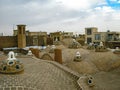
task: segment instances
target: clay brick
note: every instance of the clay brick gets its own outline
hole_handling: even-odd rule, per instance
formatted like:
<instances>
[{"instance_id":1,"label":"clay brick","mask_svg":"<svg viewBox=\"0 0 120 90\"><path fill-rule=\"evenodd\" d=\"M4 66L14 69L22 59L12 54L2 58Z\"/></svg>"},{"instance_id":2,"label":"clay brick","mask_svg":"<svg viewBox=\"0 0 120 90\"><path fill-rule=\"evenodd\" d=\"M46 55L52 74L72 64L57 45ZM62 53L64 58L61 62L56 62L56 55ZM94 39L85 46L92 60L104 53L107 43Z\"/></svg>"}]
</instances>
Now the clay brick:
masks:
<instances>
[{"instance_id":1,"label":"clay brick","mask_svg":"<svg viewBox=\"0 0 120 90\"><path fill-rule=\"evenodd\" d=\"M60 49L55 49L55 55L54 59L55 61L60 63L61 65L62 63L62 50Z\"/></svg>"},{"instance_id":2,"label":"clay brick","mask_svg":"<svg viewBox=\"0 0 120 90\"><path fill-rule=\"evenodd\" d=\"M30 49L34 55L38 58L39 58L39 49L30 48Z\"/></svg>"}]
</instances>

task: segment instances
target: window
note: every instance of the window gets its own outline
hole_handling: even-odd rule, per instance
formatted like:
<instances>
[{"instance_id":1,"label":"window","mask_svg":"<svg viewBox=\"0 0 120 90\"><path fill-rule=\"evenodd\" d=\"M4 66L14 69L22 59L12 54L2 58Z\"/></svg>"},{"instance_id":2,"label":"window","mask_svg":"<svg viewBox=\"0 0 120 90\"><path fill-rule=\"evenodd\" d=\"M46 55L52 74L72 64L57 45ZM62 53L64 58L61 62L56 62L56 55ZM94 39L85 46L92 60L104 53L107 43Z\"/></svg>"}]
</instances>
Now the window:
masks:
<instances>
[{"instance_id":1,"label":"window","mask_svg":"<svg viewBox=\"0 0 120 90\"><path fill-rule=\"evenodd\" d=\"M92 30L91 29L87 29L87 35L91 35L92 34Z\"/></svg>"},{"instance_id":2,"label":"window","mask_svg":"<svg viewBox=\"0 0 120 90\"><path fill-rule=\"evenodd\" d=\"M95 40L101 40L101 35L99 34L95 34Z\"/></svg>"},{"instance_id":3,"label":"window","mask_svg":"<svg viewBox=\"0 0 120 90\"><path fill-rule=\"evenodd\" d=\"M61 38L57 37L57 40L60 41L60 39Z\"/></svg>"},{"instance_id":4,"label":"window","mask_svg":"<svg viewBox=\"0 0 120 90\"><path fill-rule=\"evenodd\" d=\"M87 43L89 43L87 44L92 43L92 38L87 38Z\"/></svg>"},{"instance_id":5,"label":"window","mask_svg":"<svg viewBox=\"0 0 120 90\"><path fill-rule=\"evenodd\" d=\"M54 42L56 39L56 37L54 37Z\"/></svg>"},{"instance_id":6,"label":"window","mask_svg":"<svg viewBox=\"0 0 120 90\"><path fill-rule=\"evenodd\" d=\"M37 36L33 36L33 45L37 46L38 44L38 37Z\"/></svg>"},{"instance_id":7,"label":"window","mask_svg":"<svg viewBox=\"0 0 120 90\"><path fill-rule=\"evenodd\" d=\"M113 34L108 34L108 38L107 36L108 40L112 40Z\"/></svg>"}]
</instances>

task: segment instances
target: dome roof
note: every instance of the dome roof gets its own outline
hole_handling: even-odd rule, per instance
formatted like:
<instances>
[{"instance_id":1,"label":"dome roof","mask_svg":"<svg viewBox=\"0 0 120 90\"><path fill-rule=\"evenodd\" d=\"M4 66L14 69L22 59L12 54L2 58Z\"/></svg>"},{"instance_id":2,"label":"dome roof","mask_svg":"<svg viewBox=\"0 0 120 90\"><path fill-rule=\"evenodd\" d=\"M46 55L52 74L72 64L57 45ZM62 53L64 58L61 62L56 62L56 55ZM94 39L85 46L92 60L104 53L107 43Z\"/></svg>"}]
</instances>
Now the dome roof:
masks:
<instances>
[{"instance_id":1,"label":"dome roof","mask_svg":"<svg viewBox=\"0 0 120 90\"><path fill-rule=\"evenodd\" d=\"M4 83L0 83L2 88L0 88L1 89L5 88L3 89L9 88L11 90L80 90L80 88L77 82L77 80L80 78L76 75L78 74L75 74L70 71L65 70L65 67L61 67L63 66L57 63L58 62L42 60L34 58L28 57L26 58L18 58L24 63L24 67L25 69L23 73L17 74L7 75L9 74L3 75L5 74L0 74L0 81Z\"/></svg>"},{"instance_id":2,"label":"dome roof","mask_svg":"<svg viewBox=\"0 0 120 90\"><path fill-rule=\"evenodd\" d=\"M13 51L11 51L8 53L8 57L9 56L7 60L2 60L0 63L0 72L3 73L7 73L11 74L12 73L16 73L24 70L24 67L22 62L19 61L21 60L16 59Z\"/></svg>"}]
</instances>

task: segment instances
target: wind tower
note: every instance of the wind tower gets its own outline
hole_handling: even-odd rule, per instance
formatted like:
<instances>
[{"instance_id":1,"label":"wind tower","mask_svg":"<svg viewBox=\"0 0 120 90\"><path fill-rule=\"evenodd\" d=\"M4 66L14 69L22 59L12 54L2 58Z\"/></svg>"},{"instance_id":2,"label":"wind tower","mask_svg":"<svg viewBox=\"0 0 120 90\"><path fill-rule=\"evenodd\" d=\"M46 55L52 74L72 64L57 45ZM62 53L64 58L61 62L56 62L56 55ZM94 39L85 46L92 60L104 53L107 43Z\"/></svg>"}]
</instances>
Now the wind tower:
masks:
<instances>
[{"instance_id":1,"label":"wind tower","mask_svg":"<svg viewBox=\"0 0 120 90\"><path fill-rule=\"evenodd\" d=\"M25 31L26 25L17 25L18 35L18 48L25 48L26 46L26 36Z\"/></svg>"}]
</instances>

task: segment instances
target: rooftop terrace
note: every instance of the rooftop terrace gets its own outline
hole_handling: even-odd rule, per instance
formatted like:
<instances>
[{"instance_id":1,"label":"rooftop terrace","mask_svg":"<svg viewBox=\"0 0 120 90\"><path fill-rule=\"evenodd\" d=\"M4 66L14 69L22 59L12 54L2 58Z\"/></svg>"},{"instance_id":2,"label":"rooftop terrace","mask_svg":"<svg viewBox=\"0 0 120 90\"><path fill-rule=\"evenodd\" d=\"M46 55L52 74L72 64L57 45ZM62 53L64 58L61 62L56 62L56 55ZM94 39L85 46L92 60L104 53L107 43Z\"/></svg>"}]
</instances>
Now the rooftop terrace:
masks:
<instances>
[{"instance_id":1,"label":"rooftop terrace","mask_svg":"<svg viewBox=\"0 0 120 90\"><path fill-rule=\"evenodd\" d=\"M17 58L19 59L23 62L25 67L23 68L25 68L24 72L22 72L18 74L0 74L0 90L80 90L80 88L78 84L77 85L77 81L79 78L77 76L72 74L73 73L68 72L62 68L61 69L61 65L55 62L43 60L37 59L34 57L35 58L27 57L23 57L25 58L19 57L21 58Z\"/></svg>"}]
</instances>

